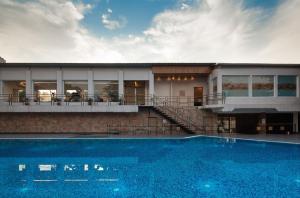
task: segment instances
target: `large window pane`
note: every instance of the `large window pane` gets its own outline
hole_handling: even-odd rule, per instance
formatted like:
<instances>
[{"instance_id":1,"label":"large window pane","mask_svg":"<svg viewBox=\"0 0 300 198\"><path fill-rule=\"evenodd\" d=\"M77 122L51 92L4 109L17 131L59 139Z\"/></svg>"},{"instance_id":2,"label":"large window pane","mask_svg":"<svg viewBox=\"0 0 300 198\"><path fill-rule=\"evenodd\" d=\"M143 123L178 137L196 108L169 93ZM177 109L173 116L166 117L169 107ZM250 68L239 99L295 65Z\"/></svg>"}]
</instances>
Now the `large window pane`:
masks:
<instances>
[{"instance_id":1,"label":"large window pane","mask_svg":"<svg viewBox=\"0 0 300 198\"><path fill-rule=\"evenodd\" d=\"M254 97L265 96L274 96L274 76L262 76L256 75L258 76L253 76L252 81L252 87L253 91L252 93Z\"/></svg>"},{"instance_id":2,"label":"large window pane","mask_svg":"<svg viewBox=\"0 0 300 198\"><path fill-rule=\"evenodd\" d=\"M296 80L296 76L278 76L278 96L296 96L296 87L297 89Z\"/></svg>"},{"instance_id":3,"label":"large window pane","mask_svg":"<svg viewBox=\"0 0 300 198\"><path fill-rule=\"evenodd\" d=\"M12 100L15 102L24 102L26 93L26 84L25 80L20 80L22 81L3 81L3 94L5 94L8 101L8 94L12 94Z\"/></svg>"},{"instance_id":4,"label":"large window pane","mask_svg":"<svg viewBox=\"0 0 300 198\"><path fill-rule=\"evenodd\" d=\"M104 101L111 101L115 102L118 101L118 81L94 81L94 87L95 101L101 102Z\"/></svg>"},{"instance_id":5,"label":"large window pane","mask_svg":"<svg viewBox=\"0 0 300 198\"><path fill-rule=\"evenodd\" d=\"M88 91L88 81L65 81L64 84L64 92L66 96L66 100L72 102L78 102L83 100L81 99L87 99Z\"/></svg>"},{"instance_id":6,"label":"large window pane","mask_svg":"<svg viewBox=\"0 0 300 198\"><path fill-rule=\"evenodd\" d=\"M42 102L44 102L51 101L51 97L56 95L56 90L57 86L56 81L34 81L34 93L36 97L36 99Z\"/></svg>"},{"instance_id":7,"label":"large window pane","mask_svg":"<svg viewBox=\"0 0 300 198\"><path fill-rule=\"evenodd\" d=\"M222 80L223 82L223 90L225 94L225 96L248 96L248 82L249 76L233 76L227 75L229 76L223 76Z\"/></svg>"}]
</instances>

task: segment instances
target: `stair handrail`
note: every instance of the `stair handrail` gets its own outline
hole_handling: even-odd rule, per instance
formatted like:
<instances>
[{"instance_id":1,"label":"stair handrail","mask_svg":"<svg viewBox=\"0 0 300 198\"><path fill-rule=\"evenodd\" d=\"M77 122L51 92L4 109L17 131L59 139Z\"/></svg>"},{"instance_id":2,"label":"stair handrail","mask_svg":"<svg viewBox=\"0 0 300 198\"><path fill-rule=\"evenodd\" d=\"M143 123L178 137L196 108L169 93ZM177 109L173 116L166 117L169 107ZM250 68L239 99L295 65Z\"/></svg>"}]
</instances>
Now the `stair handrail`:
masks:
<instances>
[{"instance_id":1,"label":"stair handrail","mask_svg":"<svg viewBox=\"0 0 300 198\"><path fill-rule=\"evenodd\" d=\"M157 108L158 108L162 111L167 111L172 115L174 115L175 119L175 120L179 121L179 120L187 125L187 126L190 130L192 127L198 130L200 130L204 131L205 129L205 127L200 127L191 120L190 116L186 119L183 118L181 114L181 113L178 112L178 108L175 106L169 105L169 102L168 97L164 97L154 96L154 101L153 105ZM174 109L175 107L175 111Z\"/></svg>"}]
</instances>

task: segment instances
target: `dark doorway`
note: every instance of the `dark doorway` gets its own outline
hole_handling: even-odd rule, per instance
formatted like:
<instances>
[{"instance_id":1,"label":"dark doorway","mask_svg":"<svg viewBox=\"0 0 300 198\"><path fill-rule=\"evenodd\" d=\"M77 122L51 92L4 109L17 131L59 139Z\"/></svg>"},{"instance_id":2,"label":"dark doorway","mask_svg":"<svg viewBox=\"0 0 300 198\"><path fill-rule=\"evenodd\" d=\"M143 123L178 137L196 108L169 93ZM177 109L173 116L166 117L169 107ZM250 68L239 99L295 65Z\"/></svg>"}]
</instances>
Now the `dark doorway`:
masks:
<instances>
[{"instance_id":1,"label":"dark doorway","mask_svg":"<svg viewBox=\"0 0 300 198\"><path fill-rule=\"evenodd\" d=\"M275 113L273 114L268 114L266 115L267 121L267 133L278 134L283 134L292 133L293 131L293 114L291 113Z\"/></svg>"},{"instance_id":2,"label":"dark doorway","mask_svg":"<svg viewBox=\"0 0 300 198\"><path fill-rule=\"evenodd\" d=\"M194 106L202 106L203 104L203 87L194 87Z\"/></svg>"},{"instance_id":3,"label":"dark doorway","mask_svg":"<svg viewBox=\"0 0 300 198\"><path fill-rule=\"evenodd\" d=\"M256 128L259 121L259 116L256 114L239 114L237 115L236 116L236 132L239 133L253 134L257 133L257 132Z\"/></svg>"}]
</instances>

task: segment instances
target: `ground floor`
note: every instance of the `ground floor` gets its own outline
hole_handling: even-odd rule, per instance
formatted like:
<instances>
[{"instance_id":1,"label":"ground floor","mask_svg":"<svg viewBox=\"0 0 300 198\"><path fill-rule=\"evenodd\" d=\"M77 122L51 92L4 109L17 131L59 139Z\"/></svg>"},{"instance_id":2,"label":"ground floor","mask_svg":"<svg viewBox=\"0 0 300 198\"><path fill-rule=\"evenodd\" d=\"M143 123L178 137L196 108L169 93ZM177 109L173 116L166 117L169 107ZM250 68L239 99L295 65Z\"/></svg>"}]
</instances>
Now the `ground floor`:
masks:
<instances>
[{"instance_id":1,"label":"ground floor","mask_svg":"<svg viewBox=\"0 0 300 198\"><path fill-rule=\"evenodd\" d=\"M228 114L218 114L218 131L220 132L250 134L286 134L299 133L299 126L300 120L299 122L300 117L298 112L290 112L286 113L250 113Z\"/></svg>"}]
</instances>

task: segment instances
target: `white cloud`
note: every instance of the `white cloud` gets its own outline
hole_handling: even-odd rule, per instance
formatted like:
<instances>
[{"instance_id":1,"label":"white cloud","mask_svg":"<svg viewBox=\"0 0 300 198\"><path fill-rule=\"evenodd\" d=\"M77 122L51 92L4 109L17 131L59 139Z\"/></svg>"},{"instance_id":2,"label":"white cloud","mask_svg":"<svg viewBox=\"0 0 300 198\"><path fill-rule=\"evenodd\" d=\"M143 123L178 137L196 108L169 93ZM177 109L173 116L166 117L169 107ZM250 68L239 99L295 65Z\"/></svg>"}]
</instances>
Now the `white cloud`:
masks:
<instances>
[{"instance_id":1,"label":"white cloud","mask_svg":"<svg viewBox=\"0 0 300 198\"><path fill-rule=\"evenodd\" d=\"M6 58L8 62L274 62L299 63L300 27L297 21L300 17L300 0L286 0L275 11L271 17L267 18L263 10L244 8L242 0L201 0L194 6L187 9L167 10L154 17L151 27L144 31L144 35L140 36L131 35L126 38L117 37L110 39L95 37L80 25L85 13L93 7L91 5L75 4L66 0L56 0L50 1L42 0L22 3L12 0L1 0L0 5L0 56ZM109 18L113 10L107 10L102 19L103 24L112 29L121 26Z\"/></svg>"},{"instance_id":2,"label":"white cloud","mask_svg":"<svg viewBox=\"0 0 300 198\"><path fill-rule=\"evenodd\" d=\"M111 9L107 9L107 13L103 14L102 13L101 19L102 23L106 29L113 30L122 28L126 25L127 21L125 17L121 16L120 15L119 20L115 20L111 19L111 15L113 11Z\"/></svg>"}]
</instances>

